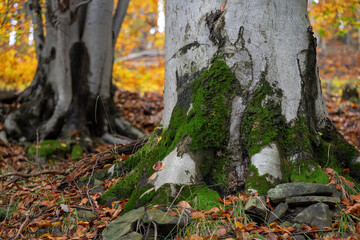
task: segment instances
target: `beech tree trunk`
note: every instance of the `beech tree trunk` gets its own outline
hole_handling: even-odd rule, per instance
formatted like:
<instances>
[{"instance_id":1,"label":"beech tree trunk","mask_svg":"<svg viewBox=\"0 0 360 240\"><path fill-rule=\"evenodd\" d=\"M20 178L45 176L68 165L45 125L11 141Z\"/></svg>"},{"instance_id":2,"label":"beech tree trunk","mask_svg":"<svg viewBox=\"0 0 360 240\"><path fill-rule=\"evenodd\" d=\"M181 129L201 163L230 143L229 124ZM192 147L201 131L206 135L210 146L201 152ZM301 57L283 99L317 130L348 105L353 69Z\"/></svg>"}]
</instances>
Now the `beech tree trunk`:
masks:
<instances>
[{"instance_id":1,"label":"beech tree trunk","mask_svg":"<svg viewBox=\"0 0 360 240\"><path fill-rule=\"evenodd\" d=\"M179 186L205 184L225 195L244 190L264 193L271 187L280 182L299 181L325 183L329 180L320 167L332 167L341 173L342 168L351 166L350 174L359 176L360 159L354 147L348 144L335 128L329 118L322 94L316 61L316 43L307 12L307 1L283 0L250 0L244 1L232 0L222 1L168 0L166 4L166 14L165 105L162 127L155 132L149 142L137 155L125 161L124 167L133 171L111 188L99 199L102 204L131 196L127 209L161 199L161 195L179 196ZM159 160L165 168L155 174L151 166Z\"/></svg>"},{"instance_id":2,"label":"beech tree trunk","mask_svg":"<svg viewBox=\"0 0 360 240\"><path fill-rule=\"evenodd\" d=\"M143 134L128 122L124 121L116 111L111 96L111 85L112 67L114 55L114 47L130 0L119 0L115 10L113 0L106 1L96 0L46 0L45 25L43 23L40 0L29 0L27 6L31 14L34 25L34 35L38 67L33 82L20 96L21 108L8 116L5 122L5 129L11 139L24 137L28 140L34 140L39 135L41 139L48 138L68 137L76 130L81 133L88 135L101 137L111 132L118 133L135 139Z\"/></svg>"}]
</instances>

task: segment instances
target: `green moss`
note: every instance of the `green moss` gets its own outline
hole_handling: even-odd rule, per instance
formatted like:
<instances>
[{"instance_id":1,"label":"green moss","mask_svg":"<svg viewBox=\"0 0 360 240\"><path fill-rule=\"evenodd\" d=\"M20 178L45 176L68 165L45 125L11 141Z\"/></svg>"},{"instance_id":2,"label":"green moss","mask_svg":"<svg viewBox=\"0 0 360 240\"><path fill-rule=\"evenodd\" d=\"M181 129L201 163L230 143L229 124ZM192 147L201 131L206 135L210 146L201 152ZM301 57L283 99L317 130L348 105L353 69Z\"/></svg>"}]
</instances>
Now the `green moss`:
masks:
<instances>
[{"instance_id":1,"label":"green moss","mask_svg":"<svg viewBox=\"0 0 360 240\"><path fill-rule=\"evenodd\" d=\"M166 153L171 152L175 147L185 136L189 136L192 140L191 145L191 150L198 152L204 153L209 149L219 148L228 141L228 128L231 111L231 101L239 88L235 77L226 64L218 58L214 58L211 67L203 72L200 78L195 79L191 86L192 94L192 109L188 112L190 106L183 108L178 105L174 108L169 126L165 134L163 134L164 142L164 147L168 149Z\"/></svg>"},{"instance_id":2,"label":"green moss","mask_svg":"<svg viewBox=\"0 0 360 240\"><path fill-rule=\"evenodd\" d=\"M71 159L78 159L82 157L83 151L82 147L79 145L74 145L72 149L71 155Z\"/></svg>"},{"instance_id":3,"label":"green moss","mask_svg":"<svg viewBox=\"0 0 360 240\"><path fill-rule=\"evenodd\" d=\"M293 163L292 166L290 177L290 181L293 182L315 182L321 184L328 184L329 182L328 176L324 173L322 169L314 162L305 161L301 161L297 163Z\"/></svg>"},{"instance_id":4,"label":"green moss","mask_svg":"<svg viewBox=\"0 0 360 240\"><path fill-rule=\"evenodd\" d=\"M27 149L27 153L30 158L34 158L36 156L44 158L50 157L51 155L62 154L70 152L70 148L67 144L57 140L44 140L44 141L39 144L40 145L31 146Z\"/></svg>"},{"instance_id":5,"label":"green moss","mask_svg":"<svg viewBox=\"0 0 360 240\"><path fill-rule=\"evenodd\" d=\"M112 177L113 177L113 175L109 170L109 168L105 168L107 169L102 169L94 173L91 179L89 184L92 185L95 179L103 181ZM79 182L79 186L81 187L88 184L89 180L89 179L91 175L86 175L86 176L80 179ZM118 163L116 163L117 165L114 166L115 169L119 167L118 164ZM115 175L118 172L114 172Z\"/></svg>"},{"instance_id":6,"label":"green moss","mask_svg":"<svg viewBox=\"0 0 360 240\"><path fill-rule=\"evenodd\" d=\"M147 185L147 180L154 172L151 167L157 162L165 158L180 142L188 140L185 145L186 151L191 151L201 158L201 163L200 170L207 182L217 186L226 186L228 179L226 175L228 164L228 155L223 147L227 145L229 134L229 129L232 100L240 90L240 87L237 80L221 57L217 57L212 60L212 64L208 70L203 71L200 77L194 80L191 86L191 99L192 107L189 111L190 106L176 105L173 110L169 126L160 133L153 134L147 144L134 156L125 161L125 166L129 168L135 168L133 172L120 181L112 187L100 197L99 202L103 204L109 203L111 199L120 199L129 197L136 198L141 192L135 189L141 189ZM161 141L158 140L161 134ZM131 200L129 203L136 200Z\"/></svg>"},{"instance_id":7,"label":"green moss","mask_svg":"<svg viewBox=\"0 0 360 240\"><path fill-rule=\"evenodd\" d=\"M261 148L267 145L276 139L282 134L281 132L282 128L280 126L284 125L284 118L281 114L281 106L271 99L274 97L281 98L281 92L274 90L274 87L271 87L269 83L263 80L255 91L253 97L249 100L247 109L246 109L242 120L241 129L241 134L244 140L249 156L253 155L260 152Z\"/></svg>"},{"instance_id":8,"label":"green moss","mask_svg":"<svg viewBox=\"0 0 360 240\"><path fill-rule=\"evenodd\" d=\"M201 210L209 210L215 207L219 207L220 203L218 198L220 198L219 194L215 191L211 189L206 186L197 186L192 188L192 194L189 196L190 200L190 205L194 208Z\"/></svg>"},{"instance_id":9,"label":"green moss","mask_svg":"<svg viewBox=\"0 0 360 240\"><path fill-rule=\"evenodd\" d=\"M260 175L259 174L257 169L254 165L250 165L248 171L246 186L246 190L253 189L257 190L260 195L265 194L266 194L268 190L276 185L277 184L272 184L267 180L268 174Z\"/></svg>"},{"instance_id":10,"label":"green moss","mask_svg":"<svg viewBox=\"0 0 360 240\"><path fill-rule=\"evenodd\" d=\"M354 146L353 146L346 142L332 142L332 149L330 149L332 152L335 158L344 163L345 166L349 166L353 163L351 162L358 153Z\"/></svg>"},{"instance_id":11,"label":"green moss","mask_svg":"<svg viewBox=\"0 0 360 240\"><path fill-rule=\"evenodd\" d=\"M305 153L311 155L313 154L313 145L311 140L315 137L311 134L307 125L304 117L300 117L296 122L291 122L289 127L285 128L284 137L282 138L283 142L283 146L285 150L286 155L291 156L295 154L301 153Z\"/></svg>"},{"instance_id":12,"label":"green moss","mask_svg":"<svg viewBox=\"0 0 360 240\"><path fill-rule=\"evenodd\" d=\"M152 166L158 161L163 159L159 157L159 151L161 147L156 138L153 135L148 141L146 145L137 153L133 156L127 159L123 164L125 169L135 169L123 179L115 184L98 199L99 203L104 204L110 203L115 200L127 198L131 197L134 193L136 195L140 194L139 189L141 189L147 185L147 180L154 172Z\"/></svg>"},{"instance_id":13,"label":"green moss","mask_svg":"<svg viewBox=\"0 0 360 240\"><path fill-rule=\"evenodd\" d=\"M124 207L124 212L127 212L133 209L137 208L141 206L145 206L146 204L150 204L152 199L153 198L155 193L155 189L151 190L153 187L149 185L148 185L144 187L143 187L138 191L133 191L133 192L128 202L127 203Z\"/></svg>"}]
</instances>

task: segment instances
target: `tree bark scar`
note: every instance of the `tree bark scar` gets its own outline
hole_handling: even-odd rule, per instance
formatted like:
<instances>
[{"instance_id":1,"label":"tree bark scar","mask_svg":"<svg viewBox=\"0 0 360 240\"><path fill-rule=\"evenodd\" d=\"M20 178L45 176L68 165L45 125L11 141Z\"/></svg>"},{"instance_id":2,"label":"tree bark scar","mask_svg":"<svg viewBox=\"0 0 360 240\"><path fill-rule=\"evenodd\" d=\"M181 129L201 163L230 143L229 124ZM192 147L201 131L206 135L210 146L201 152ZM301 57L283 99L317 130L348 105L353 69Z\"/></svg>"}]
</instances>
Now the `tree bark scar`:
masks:
<instances>
[{"instance_id":1,"label":"tree bark scar","mask_svg":"<svg viewBox=\"0 0 360 240\"><path fill-rule=\"evenodd\" d=\"M312 26L310 25L307 30L308 30L309 36L309 40L310 44L312 43L313 46L315 50L317 46L317 39L318 38L314 37L314 34Z\"/></svg>"},{"instance_id":2,"label":"tree bark scar","mask_svg":"<svg viewBox=\"0 0 360 240\"><path fill-rule=\"evenodd\" d=\"M221 46L223 46L225 38L225 36L223 33L224 26L225 24L225 20L224 16L225 12L221 12L220 10L215 10L217 11L206 14L206 25L208 26L210 33L209 37L212 42L216 45Z\"/></svg>"},{"instance_id":3,"label":"tree bark scar","mask_svg":"<svg viewBox=\"0 0 360 240\"><path fill-rule=\"evenodd\" d=\"M209 14L207 14L206 19L206 23L210 31L210 34L212 34L214 30L216 21L218 20L222 12L220 10L216 10L214 13L212 12Z\"/></svg>"}]
</instances>

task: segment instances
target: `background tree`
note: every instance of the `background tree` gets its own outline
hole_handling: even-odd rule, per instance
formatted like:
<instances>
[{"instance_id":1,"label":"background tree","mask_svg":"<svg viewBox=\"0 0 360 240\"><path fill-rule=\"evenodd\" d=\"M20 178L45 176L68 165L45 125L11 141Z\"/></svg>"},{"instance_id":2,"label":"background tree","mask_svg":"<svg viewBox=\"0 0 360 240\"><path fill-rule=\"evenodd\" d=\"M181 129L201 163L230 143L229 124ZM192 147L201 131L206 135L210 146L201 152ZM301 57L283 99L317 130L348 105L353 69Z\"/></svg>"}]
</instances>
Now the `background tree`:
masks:
<instances>
[{"instance_id":1,"label":"background tree","mask_svg":"<svg viewBox=\"0 0 360 240\"><path fill-rule=\"evenodd\" d=\"M181 1L166 1L165 107L162 125L153 135L146 146L133 157L121 164L121 169L134 170L100 197L100 203L106 203L131 196L127 209L164 199L166 195L176 196L177 186L205 183L222 193L234 192L245 189L254 189L262 193L278 182L303 181L325 183L328 179L319 166L332 167L340 171L342 167L352 166L351 173L358 176L360 162L357 151L342 138L329 119L322 95L316 60L316 42L307 11L307 1L297 1L257 0L253 1L219 0L210 2L185 0Z\"/></svg>"},{"instance_id":2,"label":"background tree","mask_svg":"<svg viewBox=\"0 0 360 240\"><path fill-rule=\"evenodd\" d=\"M132 138L136 138L142 135L140 131L132 127L127 121L123 120L114 107L110 92L111 88L112 68L114 57L114 51L116 40L119 34L129 1L125 0L119 0L114 10L114 1L68 1L48 0L43 7L39 0L32 0L27 2L27 8L32 17L36 54L38 65L33 82L20 96L21 108L7 117L5 123L5 129L12 138L25 136L27 140L35 140L37 130L42 139L61 136L65 137L70 135L76 130L83 133L95 136L101 136L108 132L113 131Z\"/></svg>"}]
</instances>

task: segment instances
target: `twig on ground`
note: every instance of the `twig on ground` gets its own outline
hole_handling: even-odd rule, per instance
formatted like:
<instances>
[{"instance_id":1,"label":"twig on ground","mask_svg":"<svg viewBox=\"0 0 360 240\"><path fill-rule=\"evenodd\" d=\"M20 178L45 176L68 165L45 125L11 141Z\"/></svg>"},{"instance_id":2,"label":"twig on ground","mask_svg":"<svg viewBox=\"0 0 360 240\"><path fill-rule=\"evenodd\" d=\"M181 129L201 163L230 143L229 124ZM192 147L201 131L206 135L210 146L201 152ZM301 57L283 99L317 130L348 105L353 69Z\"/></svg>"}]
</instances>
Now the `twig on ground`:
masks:
<instances>
[{"instance_id":1,"label":"twig on ground","mask_svg":"<svg viewBox=\"0 0 360 240\"><path fill-rule=\"evenodd\" d=\"M24 178L29 178L39 176L45 174L55 174L64 175L65 173L64 171L56 170L45 170L40 172L27 174L26 173L18 172L12 172L1 175L0 174L0 179L12 176L16 176Z\"/></svg>"},{"instance_id":2,"label":"twig on ground","mask_svg":"<svg viewBox=\"0 0 360 240\"><path fill-rule=\"evenodd\" d=\"M28 214L26 214L26 216L25 220L21 225L17 233L14 238L15 240L18 239L21 233L25 226L27 226L30 221L30 215Z\"/></svg>"},{"instance_id":3,"label":"twig on ground","mask_svg":"<svg viewBox=\"0 0 360 240\"><path fill-rule=\"evenodd\" d=\"M95 165L94 163L93 168L90 176L86 186L86 192L89 202L91 206L92 211L96 214L97 217L99 217L99 214L95 211L92 200L89 193L89 185L93 176L94 172L95 172L95 168L98 162L99 158L99 156L96 160Z\"/></svg>"}]
</instances>

